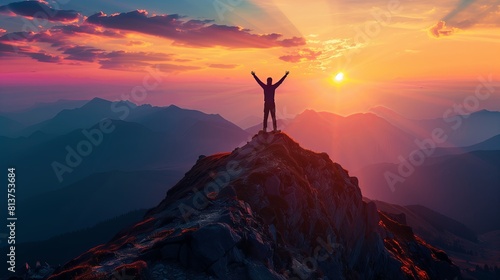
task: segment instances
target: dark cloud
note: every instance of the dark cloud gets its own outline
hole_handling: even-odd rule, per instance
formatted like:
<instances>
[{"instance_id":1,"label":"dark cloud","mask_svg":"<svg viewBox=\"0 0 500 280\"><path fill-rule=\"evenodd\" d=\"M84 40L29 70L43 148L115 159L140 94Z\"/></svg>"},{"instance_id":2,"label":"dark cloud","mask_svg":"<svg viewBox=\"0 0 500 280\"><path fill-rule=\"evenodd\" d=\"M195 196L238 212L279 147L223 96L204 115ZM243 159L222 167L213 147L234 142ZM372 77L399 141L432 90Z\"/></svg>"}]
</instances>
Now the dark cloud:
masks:
<instances>
[{"instance_id":1,"label":"dark cloud","mask_svg":"<svg viewBox=\"0 0 500 280\"><path fill-rule=\"evenodd\" d=\"M314 51L310 49L302 49L292 54L286 55L279 57L279 59L280 59L287 62L296 63L300 62L304 60L315 60L323 53L320 51Z\"/></svg>"},{"instance_id":2,"label":"dark cloud","mask_svg":"<svg viewBox=\"0 0 500 280\"><path fill-rule=\"evenodd\" d=\"M226 69L233 69L239 66L236 64L210 64L207 66L211 68Z\"/></svg>"},{"instance_id":3,"label":"dark cloud","mask_svg":"<svg viewBox=\"0 0 500 280\"><path fill-rule=\"evenodd\" d=\"M71 47L67 47L59 49L64 51L63 52L63 53L69 55L64 59L80 61L92 62L96 61L99 57L103 55L104 51L104 50L96 48L85 46L75 46Z\"/></svg>"},{"instance_id":4,"label":"dark cloud","mask_svg":"<svg viewBox=\"0 0 500 280\"><path fill-rule=\"evenodd\" d=\"M63 60L61 56L54 55L46 53L41 51L42 52L35 52L23 53L25 54L33 59L34 59L41 62L56 63L58 63L62 61Z\"/></svg>"},{"instance_id":5,"label":"dark cloud","mask_svg":"<svg viewBox=\"0 0 500 280\"><path fill-rule=\"evenodd\" d=\"M448 36L452 35L455 31L455 30L456 29L447 27L445 22L443 21L439 21L439 22L429 28L429 33L434 37L438 38L444 36Z\"/></svg>"},{"instance_id":6,"label":"dark cloud","mask_svg":"<svg viewBox=\"0 0 500 280\"><path fill-rule=\"evenodd\" d=\"M155 61L172 60L172 59L174 55L173 54L169 54L150 52L135 52L117 51L113 51L104 55L103 58L108 59L112 59L124 61L133 61L137 60L148 61Z\"/></svg>"},{"instance_id":7,"label":"dark cloud","mask_svg":"<svg viewBox=\"0 0 500 280\"><path fill-rule=\"evenodd\" d=\"M0 41L0 57L14 57L20 55L29 57L33 59L41 62L54 63L59 63L64 59L60 56L50 54L43 51L38 51L28 46L24 45L10 44L13 42L5 43Z\"/></svg>"},{"instance_id":8,"label":"dark cloud","mask_svg":"<svg viewBox=\"0 0 500 280\"><path fill-rule=\"evenodd\" d=\"M80 25L72 24L70 25L56 26L51 28L51 32L59 32L68 35L86 34L104 36L108 37L121 38L126 37L118 31L112 30L104 30L93 25L89 24L84 24Z\"/></svg>"},{"instance_id":9,"label":"dark cloud","mask_svg":"<svg viewBox=\"0 0 500 280\"><path fill-rule=\"evenodd\" d=\"M124 38L125 36L119 32L112 30L104 30L94 25L87 24L79 25L69 24L71 25L55 26L48 30L42 31L38 33L30 32L14 32L6 34L0 37L0 41L14 41L37 42L47 43L54 47L63 47L67 45L72 45L70 36L77 36L84 34L117 38Z\"/></svg>"},{"instance_id":10,"label":"dark cloud","mask_svg":"<svg viewBox=\"0 0 500 280\"><path fill-rule=\"evenodd\" d=\"M1 6L0 7L0 13L13 15L11 14L32 18L36 18L56 22L70 22L78 20L80 18L81 14L76 11L72 10L60 10L49 7L45 2L41 1L23 1L19 2L16 2Z\"/></svg>"},{"instance_id":11,"label":"dark cloud","mask_svg":"<svg viewBox=\"0 0 500 280\"><path fill-rule=\"evenodd\" d=\"M34 34L34 33L19 32L17 33L6 34L0 38L0 57L23 55L41 62L48 62L50 63L76 61L83 62L98 62L101 68L106 69L129 71L143 71L145 67L168 61L177 62L185 62L190 60L177 59L174 54L168 54L153 52L137 52L115 51L109 51L89 46L75 45L70 42L62 40L50 32ZM40 51L33 51L29 44L33 42L42 42L49 43L53 46L58 46L57 50L63 55L55 55ZM186 65L168 64L162 64L165 72L178 72L198 69L200 68Z\"/></svg>"},{"instance_id":12,"label":"dark cloud","mask_svg":"<svg viewBox=\"0 0 500 280\"><path fill-rule=\"evenodd\" d=\"M14 32L10 33L7 33L0 37L0 41L11 41L9 42L18 41L25 41L29 38L33 36L34 33L28 32Z\"/></svg>"},{"instance_id":13,"label":"dark cloud","mask_svg":"<svg viewBox=\"0 0 500 280\"><path fill-rule=\"evenodd\" d=\"M15 54L16 52L16 48L14 45L8 44L1 42L0 43L0 57L10 56Z\"/></svg>"},{"instance_id":14,"label":"dark cloud","mask_svg":"<svg viewBox=\"0 0 500 280\"><path fill-rule=\"evenodd\" d=\"M194 47L210 47L221 46L231 48L254 48L291 47L305 44L305 39L296 37L281 40L282 35L277 33L267 34L252 34L250 30L235 26L220 25L214 24L209 20L185 20L177 14L169 15L158 15L149 17L147 11L138 11L116 14L109 16L101 12L88 17L87 22L105 27L138 32L146 34L158 36L174 40L175 45Z\"/></svg>"}]
</instances>

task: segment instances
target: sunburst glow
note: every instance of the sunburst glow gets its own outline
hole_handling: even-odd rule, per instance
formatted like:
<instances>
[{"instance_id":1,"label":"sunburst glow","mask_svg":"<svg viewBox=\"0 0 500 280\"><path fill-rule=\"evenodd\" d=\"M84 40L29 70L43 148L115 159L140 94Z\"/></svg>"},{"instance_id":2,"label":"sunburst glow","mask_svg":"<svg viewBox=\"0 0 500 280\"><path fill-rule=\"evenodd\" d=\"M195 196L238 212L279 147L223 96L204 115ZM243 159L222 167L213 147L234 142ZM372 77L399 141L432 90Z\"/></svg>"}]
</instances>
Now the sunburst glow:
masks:
<instances>
[{"instance_id":1,"label":"sunburst glow","mask_svg":"<svg viewBox=\"0 0 500 280\"><path fill-rule=\"evenodd\" d=\"M340 72L336 74L334 78L334 81L338 83L342 82L344 79L344 73L342 72Z\"/></svg>"}]
</instances>

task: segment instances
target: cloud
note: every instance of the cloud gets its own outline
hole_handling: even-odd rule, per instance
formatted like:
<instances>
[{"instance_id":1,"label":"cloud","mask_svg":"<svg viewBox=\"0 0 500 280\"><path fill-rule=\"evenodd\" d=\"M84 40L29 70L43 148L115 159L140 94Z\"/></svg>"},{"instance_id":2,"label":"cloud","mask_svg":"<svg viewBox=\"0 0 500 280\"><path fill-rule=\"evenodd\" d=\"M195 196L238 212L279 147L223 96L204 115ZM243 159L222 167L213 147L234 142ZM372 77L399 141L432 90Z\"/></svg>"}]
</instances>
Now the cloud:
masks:
<instances>
[{"instance_id":1,"label":"cloud","mask_svg":"<svg viewBox=\"0 0 500 280\"><path fill-rule=\"evenodd\" d=\"M321 51L314 51L310 49L302 49L290 55L285 55L278 58L280 59L287 62L296 63L306 60L315 60L321 55Z\"/></svg>"},{"instance_id":2,"label":"cloud","mask_svg":"<svg viewBox=\"0 0 500 280\"><path fill-rule=\"evenodd\" d=\"M125 45L130 46L145 45L146 43L142 41L137 40L133 40L126 43L128 44Z\"/></svg>"},{"instance_id":3,"label":"cloud","mask_svg":"<svg viewBox=\"0 0 500 280\"><path fill-rule=\"evenodd\" d=\"M213 64L209 64L208 67L212 68L225 69L233 69L239 66L240 65L234 64L222 64L217 63Z\"/></svg>"},{"instance_id":4,"label":"cloud","mask_svg":"<svg viewBox=\"0 0 500 280\"><path fill-rule=\"evenodd\" d=\"M48 6L46 2L40 1L22 1L20 2L16 2L1 6L0 7L0 13L10 15L17 15L29 18L34 18L56 22L73 22L78 20L82 15L76 11L72 10L62 10L54 9Z\"/></svg>"},{"instance_id":5,"label":"cloud","mask_svg":"<svg viewBox=\"0 0 500 280\"><path fill-rule=\"evenodd\" d=\"M34 59L41 62L56 63L58 63L62 61L63 60L61 56L54 55L46 53L42 51L35 53L23 53Z\"/></svg>"},{"instance_id":6,"label":"cloud","mask_svg":"<svg viewBox=\"0 0 500 280\"><path fill-rule=\"evenodd\" d=\"M449 36L456 32L456 28L453 28L447 27L445 22L443 21L439 21L439 22L429 28L429 33L434 37L438 38L444 36Z\"/></svg>"},{"instance_id":7,"label":"cloud","mask_svg":"<svg viewBox=\"0 0 500 280\"><path fill-rule=\"evenodd\" d=\"M0 57L10 56L15 54L16 52L16 47L10 44L5 44L7 43L0 42Z\"/></svg>"},{"instance_id":8,"label":"cloud","mask_svg":"<svg viewBox=\"0 0 500 280\"><path fill-rule=\"evenodd\" d=\"M104 50L87 46L73 46L71 47L66 47L59 49L64 51L63 52L63 53L69 55L64 59L80 61L92 62L96 61L99 57L103 55L104 51Z\"/></svg>"},{"instance_id":9,"label":"cloud","mask_svg":"<svg viewBox=\"0 0 500 280\"><path fill-rule=\"evenodd\" d=\"M87 18L87 22L93 24L109 28L132 31L153 35L173 40L175 45L191 47L214 47L219 46L231 48L260 48L283 47L290 47L304 45L306 41L302 38L296 37L282 39L282 35L277 33L265 34L253 34L250 30L237 26L233 26L213 24L211 20L188 20L176 14L168 15L157 15L149 17L147 11L142 10L132 11L132 12L109 15L109 16L101 12L93 15Z\"/></svg>"},{"instance_id":10,"label":"cloud","mask_svg":"<svg viewBox=\"0 0 500 280\"><path fill-rule=\"evenodd\" d=\"M145 67L151 66L160 63L164 68L160 71L169 72L177 72L195 70L201 68L193 66L176 64L165 64L166 61L176 62L187 62L190 60L176 58L175 54L169 54L154 52L141 52L113 51L108 51L90 46L76 45L69 41L63 40L53 34L49 31L40 33L32 33L22 32L6 34L0 38L0 57L23 55L41 62L47 62L51 63L75 61L84 62L97 62L102 69L107 69L129 71L143 71ZM57 50L61 54L50 54L32 47L32 42L40 42L51 43L52 46L57 46Z\"/></svg>"},{"instance_id":11,"label":"cloud","mask_svg":"<svg viewBox=\"0 0 500 280\"><path fill-rule=\"evenodd\" d=\"M20 55L29 57L40 62L53 63L59 63L64 59L58 55L53 55L46 52L42 50L39 50L33 47L25 45L19 45L14 42L5 43L0 41L0 57L12 57Z\"/></svg>"},{"instance_id":12,"label":"cloud","mask_svg":"<svg viewBox=\"0 0 500 280\"><path fill-rule=\"evenodd\" d=\"M500 27L500 19L498 15L500 14L500 2L497 0L484 0L480 1L472 0L461 0L450 12L429 29L429 34L436 38L453 35L458 29L463 30L475 27Z\"/></svg>"},{"instance_id":13,"label":"cloud","mask_svg":"<svg viewBox=\"0 0 500 280\"><path fill-rule=\"evenodd\" d=\"M173 60L174 54L168 54L149 52L135 52L117 51L113 51L101 55L99 59L99 63L103 69L123 70L130 71L142 71L145 67L150 66L156 63L160 62L169 61ZM182 70L182 65L177 65L179 66L178 71ZM187 70L191 70L187 65Z\"/></svg>"},{"instance_id":14,"label":"cloud","mask_svg":"<svg viewBox=\"0 0 500 280\"><path fill-rule=\"evenodd\" d=\"M14 32L6 34L0 37L0 41L21 41L34 43L38 42L50 44L53 47L58 47L73 46L72 41L76 41L80 40L82 35L93 35L102 37L119 38L124 38L126 35L114 30L104 30L98 26L87 24L78 25L70 24L71 25L55 26L49 29L37 33L33 32Z\"/></svg>"},{"instance_id":15,"label":"cloud","mask_svg":"<svg viewBox=\"0 0 500 280\"><path fill-rule=\"evenodd\" d=\"M85 34L102 36L116 38L123 38L126 36L119 31L103 29L91 24L83 24L81 25L71 24L69 25L55 26L51 28L51 32L56 33L58 32L67 35L72 35Z\"/></svg>"},{"instance_id":16,"label":"cloud","mask_svg":"<svg viewBox=\"0 0 500 280\"><path fill-rule=\"evenodd\" d=\"M158 67L160 71L168 73L175 73L189 71L201 69L200 67L195 66L191 66L172 64L157 64Z\"/></svg>"}]
</instances>

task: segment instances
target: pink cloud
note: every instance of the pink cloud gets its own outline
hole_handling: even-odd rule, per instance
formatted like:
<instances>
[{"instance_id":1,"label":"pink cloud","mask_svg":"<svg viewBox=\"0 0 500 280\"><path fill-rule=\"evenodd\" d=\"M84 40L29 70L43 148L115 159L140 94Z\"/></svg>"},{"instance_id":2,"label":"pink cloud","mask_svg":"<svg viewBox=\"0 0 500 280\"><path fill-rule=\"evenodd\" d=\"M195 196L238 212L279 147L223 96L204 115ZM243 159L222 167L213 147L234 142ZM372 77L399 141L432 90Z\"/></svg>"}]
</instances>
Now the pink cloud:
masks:
<instances>
[{"instance_id":1,"label":"pink cloud","mask_svg":"<svg viewBox=\"0 0 500 280\"><path fill-rule=\"evenodd\" d=\"M310 49L302 49L298 51L297 52L279 57L279 59L280 59L287 62L296 63L306 60L315 60L320 56L322 52L320 51L314 51Z\"/></svg>"},{"instance_id":2,"label":"pink cloud","mask_svg":"<svg viewBox=\"0 0 500 280\"><path fill-rule=\"evenodd\" d=\"M440 21L436 23L436 24L429 28L429 32L433 37L438 38L444 36L449 36L456 32L456 28L451 27L451 28L446 26L446 24L444 21Z\"/></svg>"},{"instance_id":3,"label":"pink cloud","mask_svg":"<svg viewBox=\"0 0 500 280\"><path fill-rule=\"evenodd\" d=\"M251 30L237 26L233 26L213 24L211 20L185 20L180 16L176 14L168 15L157 15L149 17L147 12L142 10L132 11L132 12L108 15L101 12L93 15L87 18L87 22L92 24L115 29L133 31L166 38L174 40L175 45L194 47L210 47L221 46L231 48L260 48L283 47L290 47L304 45L306 41L302 38L296 37L282 39L282 35L277 33L265 34L257 34L251 33Z\"/></svg>"}]
</instances>

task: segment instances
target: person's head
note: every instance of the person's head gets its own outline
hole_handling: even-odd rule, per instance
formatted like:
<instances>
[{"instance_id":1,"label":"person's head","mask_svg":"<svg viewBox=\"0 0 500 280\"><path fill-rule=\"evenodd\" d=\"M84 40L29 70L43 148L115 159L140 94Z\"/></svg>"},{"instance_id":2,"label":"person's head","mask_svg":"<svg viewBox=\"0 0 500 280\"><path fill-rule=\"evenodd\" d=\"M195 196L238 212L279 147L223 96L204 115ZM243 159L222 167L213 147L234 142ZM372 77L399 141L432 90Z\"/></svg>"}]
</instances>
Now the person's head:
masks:
<instances>
[{"instance_id":1,"label":"person's head","mask_svg":"<svg viewBox=\"0 0 500 280\"><path fill-rule=\"evenodd\" d=\"M272 78L270 77L267 78L267 83L268 85L272 85Z\"/></svg>"}]
</instances>

